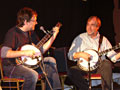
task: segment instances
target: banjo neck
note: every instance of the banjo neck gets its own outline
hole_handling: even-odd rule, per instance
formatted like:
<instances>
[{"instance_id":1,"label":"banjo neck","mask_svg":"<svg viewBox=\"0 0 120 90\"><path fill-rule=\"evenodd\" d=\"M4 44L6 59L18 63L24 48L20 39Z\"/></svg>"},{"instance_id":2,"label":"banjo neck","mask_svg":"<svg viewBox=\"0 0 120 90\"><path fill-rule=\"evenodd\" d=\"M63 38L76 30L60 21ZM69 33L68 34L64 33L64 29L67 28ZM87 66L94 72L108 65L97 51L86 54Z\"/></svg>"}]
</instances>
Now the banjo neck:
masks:
<instances>
[{"instance_id":1,"label":"banjo neck","mask_svg":"<svg viewBox=\"0 0 120 90\"><path fill-rule=\"evenodd\" d=\"M120 42L119 44L109 49L107 49L101 52L98 52L98 55L101 56L104 54L106 54L110 51L115 50L120 48Z\"/></svg>"},{"instance_id":2,"label":"banjo neck","mask_svg":"<svg viewBox=\"0 0 120 90\"><path fill-rule=\"evenodd\" d=\"M120 48L120 42L119 44L111 48L101 52L98 52L98 51L91 49L83 51L86 52L91 55L90 66L91 67L89 67L88 62L88 61L83 58L80 58L77 63L80 69L84 71L89 71L89 69L90 68L90 71L92 71L96 69L97 69L100 64L100 62L99 57L103 55L104 54L108 54L106 53L112 50L115 50Z\"/></svg>"},{"instance_id":3,"label":"banjo neck","mask_svg":"<svg viewBox=\"0 0 120 90\"><path fill-rule=\"evenodd\" d=\"M52 33L48 33L37 43L36 47L39 48L42 46L43 46L43 45L52 35ZM52 32L51 30L50 32Z\"/></svg>"},{"instance_id":4,"label":"banjo neck","mask_svg":"<svg viewBox=\"0 0 120 90\"><path fill-rule=\"evenodd\" d=\"M36 47L38 48L42 47L47 40L52 36L54 31L52 30L48 32L47 33L37 44ZM56 27L59 27L59 29L62 25L59 21L56 25Z\"/></svg>"}]
</instances>

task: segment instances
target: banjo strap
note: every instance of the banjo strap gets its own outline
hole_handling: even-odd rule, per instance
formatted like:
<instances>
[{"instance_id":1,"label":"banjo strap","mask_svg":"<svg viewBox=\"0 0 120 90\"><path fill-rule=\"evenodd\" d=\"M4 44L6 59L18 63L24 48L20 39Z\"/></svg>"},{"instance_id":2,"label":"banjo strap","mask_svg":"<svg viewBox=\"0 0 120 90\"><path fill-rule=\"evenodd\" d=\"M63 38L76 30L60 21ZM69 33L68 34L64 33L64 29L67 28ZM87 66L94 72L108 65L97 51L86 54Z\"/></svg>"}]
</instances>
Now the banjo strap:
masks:
<instances>
[{"instance_id":1,"label":"banjo strap","mask_svg":"<svg viewBox=\"0 0 120 90\"><path fill-rule=\"evenodd\" d=\"M102 43L103 37L103 35L100 35L99 41L98 52L100 49L100 47Z\"/></svg>"},{"instance_id":2,"label":"banjo strap","mask_svg":"<svg viewBox=\"0 0 120 90\"><path fill-rule=\"evenodd\" d=\"M33 42L31 36L31 32L29 30L28 35L28 37L30 42L28 43L32 44Z\"/></svg>"},{"instance_id":3,"label":"banjo strap","mask_svg":"<svg viewBox=\"0 0 120 90\"><path fill-rule=\"evenodd\" d=\"M103 36L104 35L100 35L99 41L98 52L99 52L101 44L102 44ZM100 59L99 58L101 64L101 57L99 57Z\"/></svg>"}]
</instances>

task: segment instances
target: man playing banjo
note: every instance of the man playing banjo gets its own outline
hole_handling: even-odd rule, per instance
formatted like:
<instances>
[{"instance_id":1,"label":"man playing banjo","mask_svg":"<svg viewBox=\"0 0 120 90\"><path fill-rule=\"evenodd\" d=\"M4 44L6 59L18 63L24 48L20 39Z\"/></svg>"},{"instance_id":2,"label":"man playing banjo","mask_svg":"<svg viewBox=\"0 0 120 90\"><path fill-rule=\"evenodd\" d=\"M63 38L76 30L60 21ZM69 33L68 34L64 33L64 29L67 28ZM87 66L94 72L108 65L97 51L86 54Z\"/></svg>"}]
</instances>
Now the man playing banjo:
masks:
<instances>
[{"instance_id":1,"label":"man playing banjo","mask_svg":"<svg viewBox=\"0 0 120 90\"><path fill-rule=\"evenodd\" d=\"M38 78L39 73L42 73L41 68L36 68L35 70L24 65L24 63L28 61L29 63L30 59L31 58L37 58L40 56L42 57L42 55L37 55L41 53L43 54L50 48L53 42L57 36L59 32L59 28L61 27L56 26L52 29L53 33L49 39L49 40L44 43L41 43L44 45L40 47L37 47L41 45L36 43L40 42L39 41L39 39L36 33L34 32L36 24L37 24L37 12L30 8L26 7L23 8L18 11L17 16L17 25L10 29L7 33L4 41L3 46L1 49L1 54L3 66L4 74L9 77L16 78L22 78L24 79L23 90L36 90L36 85ZM46 90L56 90L61 89L61 86L58 73L57 71L56 60L52 57L45 57L43 60L45 68L45 71L49 80L50 84L50 85L48 84L46 86ZM26 56L25 60L21 60L23 64L19 64L19 66L16 61L16 58L20 57L24 57ZM19 50L18 48L24 46L25 44L25 49ZM31 60L32 61L31 65L33 65L33 61L34 63L34 60ZM33 46L36 49L32 49ZM27 48L29 49L27 51L26 48ZM27 45L28 47L26 47L26 43ZM34 43L35 45L31 44ZM36 50L37 48L37 52ZM39 48L40 50L38 50ZM29 64L28 62L27 64ZM45 82L47 83L49 82ZM50 86L51 85L51 88Z\"/></svg>"},{"instance_id":2,"label":"man playing banjo","mask_svg":"<svg viewBox=\"0 0 120 90\"><path fill-rule=\"evenodd\" d=\"M79 90L88 90L89 87L87 82L84 78L83 75L85 75L88 73L85 71L90 71L92 73L100 73L102 77L102 90L111 90L112 74L112 65L110 61L108 60L106 59L105 54L97 54L100 52L106 50L108 51L110 47L111 49L112 47L112 46L106 37L101 35L100 34L98 31L101 25L101 20L96 16L90 16L87 22L86 29L87 32L81 34L76 37L72 43L72 44L69 50L68 55L69 59L78 62L78 64L77 66L73 66L69 68L69 70L68 75L74 84L77 88ZM118 58L116 58L116 52L113 50L109 50L111 51L107 52L106 56L110 58L111 60L111 61L116 62ZM91 69L88 69L89 65L88 66L88 62L89 60Z\"/></svg>"}]
</instances>

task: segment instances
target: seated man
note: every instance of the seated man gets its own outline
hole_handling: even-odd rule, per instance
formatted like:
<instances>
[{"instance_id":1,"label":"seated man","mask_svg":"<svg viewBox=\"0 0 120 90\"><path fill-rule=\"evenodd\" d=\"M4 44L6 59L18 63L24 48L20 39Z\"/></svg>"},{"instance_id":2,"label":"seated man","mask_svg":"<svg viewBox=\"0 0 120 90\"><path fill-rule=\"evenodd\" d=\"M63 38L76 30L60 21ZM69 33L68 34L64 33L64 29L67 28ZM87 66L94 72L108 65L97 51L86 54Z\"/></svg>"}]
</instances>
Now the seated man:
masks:
<instances>
[{"instance_id":1,"label":"seated man","mask_svg":"<svg viewBox=\"0 0 120 90\"><path fill-rule=\"evenodd\" d=\"M75 85L76 86L78 90L88 90L89 88L88 83L84 78L83 76L86 75L89 68L88 68L85 70L86 67L88 67L88 61L90 61L91 62L95 56L97 57L98 55L94 54L94 52L92 56L92 52L85 52L88 50L94 51L95 50L99 52L104 51L110 48L112 48L112 46L108 40L105 36L102 37L98 31L101 25L101 20L96 16L91 16L88 20L87 22L86 29L87 32L81 34L76 37L73 42L69 50L68 55L69 59L75 61L77 61L79 65L78 66L74 66L70 68L69 67L69 71L68 75ZM91 71L91 73L100 73L102 77L102 90L111 90L112 74L112 65L110 61L106 58L104 54L100 56L100 62L98 59L96 63L96 58L94 62L92 63L95 67L94 67L90 69ZM116 62L118 58L115 51L111 50L113 51L108 52L107 55L111 60L111 61ZM96 66L94 65L98 65L97 66L97 69ZM97 63L99 62L99 64ZM87 66L84 66L85 65Z\"/></svg>"},{"instance_id":2,"label":"seated man","mask_svg":"<svg viewBox=\"0 0 120 90\"><path fill-rule=\"evenodd\" d=\"M3 64L3 69L6 76L16 78L22 78L24 79L23 90L35 90L36 86L36 83L38 79L38 74L41 73L42 73L40 68L37 68L37 71L33 69L23 65L17 65L16 60L16 58L21 57L28 57L32 59L32 58L36 58L36 55L38 56L40 56L36 54L41 54L39 53L38 53L34 50L31 49L31 47L28 47L28 50L19 50L17 49L23 46L23 45L30 44L34 46L38 43L39 40L37 34L35 34L34 29L35 31L35 26L37 23L37 15L36 11L35 11L30 8L25 7L25 8L20 9L20 10L17 15L17 25L10 29L7 33L5 37L4 44L3 42L3 46L1 49L1 56L3 60L2 62ZM50 84L54 90L61 89L61 86L57 70L56 61L53 57L44 57L43 60L48 79L49 79ZM43 54L49 49L56 37L59 32L59 28L61 28L57 26L53 28L53 34L50 39L46 42L40 47L37 47L41 50L39 51ZM51 90L47 83L47 85L46 90Z\"/></svg>"}]
</instances>

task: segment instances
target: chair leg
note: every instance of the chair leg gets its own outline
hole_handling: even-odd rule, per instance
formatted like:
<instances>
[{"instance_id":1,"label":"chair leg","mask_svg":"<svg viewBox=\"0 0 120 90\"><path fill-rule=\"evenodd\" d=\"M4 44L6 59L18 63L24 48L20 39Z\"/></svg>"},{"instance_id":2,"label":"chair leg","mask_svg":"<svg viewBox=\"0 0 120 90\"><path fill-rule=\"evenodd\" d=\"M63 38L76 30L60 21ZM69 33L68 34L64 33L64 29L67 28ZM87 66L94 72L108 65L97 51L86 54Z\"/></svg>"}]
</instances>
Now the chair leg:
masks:
<instances>
[{"instance_id":1,"label":"chair leg","mask_svg":"<svg viewBox=\"0 0 120 90\"><path fill-rule=\"evenodd\" d=\"M64 84L65 78L68 76L66 75L61 75L60 78L61 82L62 90L64 90Z\"/></svg>"},{"instance_id":2,"label":"chair leg","mask_svg":"<svg viewBox=\"0 0 120 90\"><path fill-rule=\"evenodd\" d=\"M19 90L19 82L17 82L17 90Z\"/></svg>"},{"instance_id":3,"label":"chair leg","mask_svg":"<svg viewBox=\"0 0 120 90\"><path fill-rule=\"evenodd\" d=\"M0 90L2 90L1 83L1 79L0 82Z\"/></svg>"},{"instance_id":4,"label":"chair leg","mask_svg":"<svg viewBox=\"0 0 120 90\"><path fill-rule=\"evenodd\" d=\"M113 80L112 78L111 89L111 90L115 89L113 87Z\"/></svg>"},{"instance_id":5,"label":"chair leg","mask_svg":"<svg viewBox=\"0 0 120 90\"><path fill-rule=\"evenodd\" d=\"M61 81L62 90L64 90L64 77L60 76L62 77L60 77Z\"/></svg>"},{"instance_id":6,"label":"chair leg","mask_svg":"<svg viewBox=\"0 0 120 90\"><path fill-rule=\"evenodd\" d=\"M41 90L45 90L46 86L45 84L45 80L41 80Z\"/></svg>"},{"instance_id":7,"label":"chair leg","mask_svg":"<svg viewBox=\"0 0 120 90\"><path fill-rule=\"evenodd\" d=\"M2 90L1 83L1 79L0 82L0 90Z\"/></svg>"}]
</instances>

